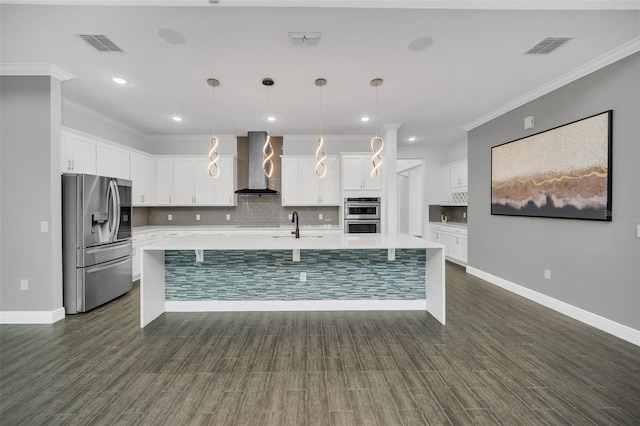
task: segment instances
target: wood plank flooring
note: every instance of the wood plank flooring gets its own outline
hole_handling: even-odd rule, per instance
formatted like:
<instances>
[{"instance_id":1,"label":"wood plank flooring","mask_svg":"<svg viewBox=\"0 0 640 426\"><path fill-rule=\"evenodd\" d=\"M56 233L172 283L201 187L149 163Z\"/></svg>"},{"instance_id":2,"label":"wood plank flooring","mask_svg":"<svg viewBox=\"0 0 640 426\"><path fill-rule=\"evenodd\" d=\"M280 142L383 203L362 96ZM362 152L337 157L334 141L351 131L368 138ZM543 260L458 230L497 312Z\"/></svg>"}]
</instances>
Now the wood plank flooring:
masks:
<instances>
[{"instance_id":1,"label":"wood plank flooring","mask_svg":"<svg viewBox=\"0 0 640 426\"><path fill-rule=\"evenodd\" d=\"M447 264L447 326L442 326L425 312L285 312L165 314L145 329L139 329L139 289L91 312L67 318L53 325L0 325L0 425L127 425L131 424L204 425L586 425L640 425L640 348L466 275L463 268Z\"/></svg>"}]
</instances>

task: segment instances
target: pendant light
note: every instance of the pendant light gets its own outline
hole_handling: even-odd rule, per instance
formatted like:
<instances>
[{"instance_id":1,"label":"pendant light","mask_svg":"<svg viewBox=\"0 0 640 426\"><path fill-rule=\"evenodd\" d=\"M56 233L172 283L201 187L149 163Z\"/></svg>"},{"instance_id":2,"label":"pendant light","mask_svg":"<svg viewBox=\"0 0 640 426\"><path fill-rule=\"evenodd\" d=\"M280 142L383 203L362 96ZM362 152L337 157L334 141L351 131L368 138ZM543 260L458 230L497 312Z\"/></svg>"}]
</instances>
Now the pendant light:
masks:
<instances>
[{"instance_id":1,"label":"pendant light","mask_svg":"<svg viewBox=\"0 0 640 426\"><path fill-rule=\"evenodd\" d=\"M376 93L376 104L375 108L376 116L376 135L372 138L370 143L372 152L372 164L371 177L375 178L379 176L379 170L382 164L382 159L380 155L382 152L384 146L384 142L382 138L378 136L378 92L378 87L383 84L383 79L379 78L371 80L370 84L375 87Z\"/></svg>"},{"instance_id":2,"label":"pendant light","mask_svg":"<svg viewBox=\"0 0 640 426\"><path fill-rule=\"evenodd\" d=\"M325 152L323 148L324 142L323 135L323 127L322 94L322 87L326 85L327 81L323 78L319 78L314 81L316 86L320 87L320 136L317 141L317 148L315 152L316 165L315 166L315 175L319 178L324 178L327 172L327 167L325 161L327 157Z\"/></svg>"},{"instance_id":3,"label":"pendant light","mask_svg":"<svg viewBox=\"0 0 640 426\"><path fill-rule=\"evenodd\" d=\"M218 161L220 156L217 150L218 144L219 143L218 139L215 135L215 87L218 87L220 84L219 80L210 77L207 81L208 85L212 87L212 136L210 140L210 148L208 156L210 161L207 169L209 176L213 178L217 178L220 174L220 170L218 165Z\"/></svg>"},{"instance_id":4,"label":"pendant light","mask_svg":"<svg viewBox=\"0 0 640 426\"><path fill-rule=\"evenodd\" d=\"M267 127L267 135L265 143L263 147L263 172L267 178L271 178L274 168L273 162L274 150L272 145L270 141L270 127L269 123L274 120L270 113L270 104L269 93L270 87L276 83L270 78L265 78L262 80L262 84L267 87L267 112L268 116Z\"/></svg>"}]
</instances>

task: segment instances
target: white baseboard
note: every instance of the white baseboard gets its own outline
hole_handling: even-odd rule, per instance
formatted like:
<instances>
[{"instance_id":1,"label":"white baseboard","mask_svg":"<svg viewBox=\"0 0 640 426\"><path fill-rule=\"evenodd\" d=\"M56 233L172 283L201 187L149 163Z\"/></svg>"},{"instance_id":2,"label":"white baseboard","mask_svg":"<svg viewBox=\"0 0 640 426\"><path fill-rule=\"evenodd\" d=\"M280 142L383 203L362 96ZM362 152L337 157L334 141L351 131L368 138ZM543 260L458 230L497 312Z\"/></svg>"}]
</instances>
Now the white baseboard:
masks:
<instances>
[{"instance_id":1,"label":"white baseboard","mask_svg":"<svg viewBox=\"0 0 640 426\"><path fill-rule=\"evenodd\" d=\"M467 265L466 269L467 273L540 304L596 328L633 344L640 346L640 331L569 304L501 278Z\"/></svg>"},{"instance_id":2,"label":"white baseboard","mask_svg":"<svg viewBox=\"0 0 640 426\"><path fill-rule=\"evenodd\" d=\"M65 309L62 307L52 311L0 311L0 324L51 324L57 322L65 317Z\"/></svg>"},{"instance_id":3,"label":"white baseboard","mask_svg":"<svg viewBox=\"0 0 640 426\"><path fill-rule=\"evenodd\" d=\"M279 301L165 301L165 312L219 312L242 311L337 311L382 310L426 310L426 300L410 300L406 301L400 300L329 300Z\"/></svg>"}]
</instances>

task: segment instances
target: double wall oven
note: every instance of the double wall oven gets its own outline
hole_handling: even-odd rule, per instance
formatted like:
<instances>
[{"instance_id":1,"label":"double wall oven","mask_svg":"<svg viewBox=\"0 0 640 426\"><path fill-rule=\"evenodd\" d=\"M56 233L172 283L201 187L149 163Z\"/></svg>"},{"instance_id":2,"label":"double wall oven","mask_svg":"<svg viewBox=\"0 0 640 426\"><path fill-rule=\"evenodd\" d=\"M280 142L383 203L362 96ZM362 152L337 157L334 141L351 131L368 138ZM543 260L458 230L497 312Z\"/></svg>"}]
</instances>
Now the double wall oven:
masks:
<instances>
[{"instance_id":1,"label":"double wall oven","mask_svg":"<svg viewBox=\"0 0 640 426\"><path fill-rule=\"evenodd\" d=\"M349 234L360 233L380 233L380 215L381 205L379 197L350 197L345 199L344 208L344 232Z\"/></svg>"}]
</instances>

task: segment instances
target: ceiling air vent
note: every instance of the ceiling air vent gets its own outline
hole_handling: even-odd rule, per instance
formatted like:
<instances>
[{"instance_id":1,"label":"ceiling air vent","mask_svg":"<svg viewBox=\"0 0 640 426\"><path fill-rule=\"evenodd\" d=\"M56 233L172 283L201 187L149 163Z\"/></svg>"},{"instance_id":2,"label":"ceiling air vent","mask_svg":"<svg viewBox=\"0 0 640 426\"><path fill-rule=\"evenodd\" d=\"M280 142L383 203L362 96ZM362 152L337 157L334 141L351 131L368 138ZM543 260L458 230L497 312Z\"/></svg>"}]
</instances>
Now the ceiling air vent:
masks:
<instances>
[{"instance_id":1,"label":"ceiling air vent","mask_svg":"<svg viewBox=\"0 0 640 426\"><path fill-rule=\"evenodd\" d=\"M556 49L571 39L571 37L551 37L543 40L526 52L526 54L547 54Z\"/></svg>"},{"instance_id":2,"label":"ceiling air vent","mask_svg":"<svg viewBox=\"0 0 640 426\"><path fill-rule=\"evenodd\" d=\"M318 46L321 34L316 32L310 33L289 33L290 46L295 47L313 47Z\"/></svg>"},{"instance_id":3,"label":"ceiling air vent","mask_svg":"<svg viewBox=\"0 0 640 426\"><path fill-rule=\"evenodd\" d=\"M122 49L120 48L108 38L103 35L80 35L80 37L86 41L95 48L99 51L104 52L122 52Z\"/></svg>"}]
</instances>

